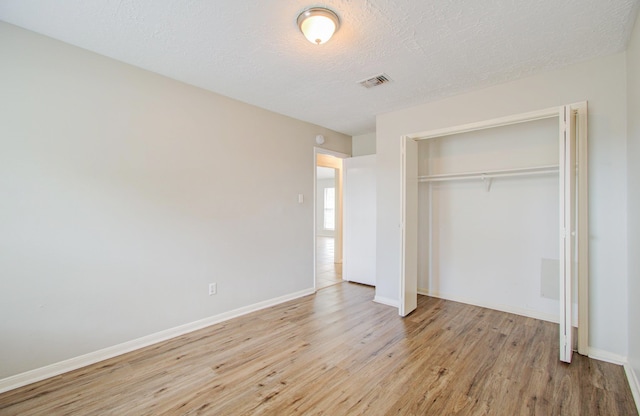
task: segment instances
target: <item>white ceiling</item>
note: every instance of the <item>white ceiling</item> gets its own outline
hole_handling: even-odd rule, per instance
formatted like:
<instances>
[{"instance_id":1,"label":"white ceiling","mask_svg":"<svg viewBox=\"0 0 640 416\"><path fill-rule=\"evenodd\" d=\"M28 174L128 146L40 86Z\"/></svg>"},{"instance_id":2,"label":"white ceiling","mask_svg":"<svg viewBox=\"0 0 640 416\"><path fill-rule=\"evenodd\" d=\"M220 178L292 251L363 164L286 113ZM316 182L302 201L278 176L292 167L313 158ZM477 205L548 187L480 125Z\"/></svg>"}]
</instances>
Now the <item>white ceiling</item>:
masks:
<instances>
[{"instance_id":1,"label":"white ceiling","mask_svg":"<svg viewBox=\"0 0 640 416\"><path fill-rule=\"evenodd\" d=\"M136 66L280 113L352 135L375 131L375 115L624 50L638 9L638 0L330 0L320 3L334 10L341 17L342 27L328 43L319 46L309 43L298 30L295 17L306 7L320 4L306 0L269 1L252 0L0 0L0 19ZM355 82L382 72L388 74L393 83L366 90Z\"/></svg>"}]
</instances>

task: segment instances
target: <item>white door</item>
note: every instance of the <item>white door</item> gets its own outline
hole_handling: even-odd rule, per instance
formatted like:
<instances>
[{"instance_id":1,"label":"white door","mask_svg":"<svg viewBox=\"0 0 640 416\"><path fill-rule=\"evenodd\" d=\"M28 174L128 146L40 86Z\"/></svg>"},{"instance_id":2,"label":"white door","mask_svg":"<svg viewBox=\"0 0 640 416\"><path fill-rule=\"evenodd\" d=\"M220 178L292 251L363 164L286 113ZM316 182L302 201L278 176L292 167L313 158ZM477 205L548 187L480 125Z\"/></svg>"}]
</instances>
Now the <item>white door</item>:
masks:
<instances>
[{"instance_id":1,"label":"white door","mask_svg":"<svg viewBox=\"0 0 640 416\"><path fill-rule=\"evenodd\" d=\"M403 256L401 262L399 311L400 316L406 316L417 308L417 274L418 260L417 256L418 250L418 145L414 139L402 137L402 177L401 181L402 191L402 220L401 226L402 249Z\"/></svg>"},{"instance_id":2,"label":"white door","mask_svg":"<svg viewBox=\"0 0 640 416\"><path fill-rule=\"evenodd\" d=\"M343 268L343 279L349 281L375 286L376 282L376 155L347 158L343 160L343 174L344 186L343 190L344 210L344 218L343 241L344 245Z\"/></svg>"},{"instance_id":3,"label":"white door","mask_svg":"<svg viewBox=\"0 0 640 416\"><path fill-rule=\"evenodd\" d=\"M560 199L560 219L561 229L560 236L561 240L560 249L560 332L560 361L571 363L573 348L573 303L572 288L576 269L574 265L575 257L575 240L576 230L575 223L576 201L576 120L575 113L568 105L561 109L560 119L565 121L561 123L560 146Z\"/></svg>"}]
</instances>

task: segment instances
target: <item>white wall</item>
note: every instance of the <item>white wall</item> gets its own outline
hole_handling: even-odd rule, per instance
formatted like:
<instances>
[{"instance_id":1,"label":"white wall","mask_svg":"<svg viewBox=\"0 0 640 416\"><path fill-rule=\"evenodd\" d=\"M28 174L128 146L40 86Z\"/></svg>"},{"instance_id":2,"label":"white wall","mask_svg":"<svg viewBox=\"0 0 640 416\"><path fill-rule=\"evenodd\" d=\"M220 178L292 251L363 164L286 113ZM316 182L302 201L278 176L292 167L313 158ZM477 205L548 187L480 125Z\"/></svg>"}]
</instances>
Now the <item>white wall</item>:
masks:
<instances>
[{"instance_id":1,"label":"white wall","mask_svg":"<svg viewBox=\"0 0 640 416\"><path fill-rule=\"evenodd\" d=\"M636 21L635 26L627 52L628 132L627 166L628 170L628 241L629 265L629 289L628 294L629 316L629 362L636 373L636 378L640 380L640 227L640 16Z\"/></svg>"},{"instance_id":2,"label":"white wall","mask_svg":"<svg viewBox=\"0 0 640 416\"><path fill-rule=\"evenodd\" d=\"M484 181L479 178L419 184L418 292L431 295L558 322L559 307L559 175L555 173L537 176L500 177L492 179L488 191ZM483 172L502 169L559 165L558 117L553 118L419 141L419 175L430 175L469 172Z\"/></svg>"},{"instance_id":3,"label":"white wall","mask_svg":"<svg viewBox=\"0 0 640 416\"><path fill-rule=\"evenodd\" d=\"M371 155L376 153L376 132L364 134L353 136L352 139L352 154L355 158L355 156L362 156Z\"/></svg>"},{"instance_id":4,"label":"white wall","mask_svg":"<svg viewBox=\"0 0 640 416\"><path fill-rule=\"evenodd\" d=\"M391 113L377 116L378 192L377 270L378 282L375 295L398 300L400 261L400 139L402 135L474 122L587 100L589 101L589 134L590 284L590 344L593 348L623 359L627 354L627 325L626 187L626 81L625 55L621 53L554 71Z\"/></svg>"},{"instance_id":5,"label":"white wall","mask_svg":"<svg viewBox=\"0 0 640 416\"><path fill-rule=\"evenodd\" d=\"M325 188L335 188L336 186L335 179L321 179L317 181L316 192L317 192L316 199L316 232L318 236L329 236L333 237L335 233L334 230L328 230L324 229L324 194Z\"/></svg>"},{"instance_id":6,"label":"white wall","mask_svg":"<svg viewBox=\"0 0 640 416\"><path fill-rule=\"evenodd\" d=\"M313 180L315 135L324 134L327 148L349 154L350 137L217 95L0 22L0 192L0 378L6 377L268 299L313 288ZM218 282L218 295L207 296L208 282ZM304 204L296 203L299 192L306 196Z\"/></svg>"}]
</instances>

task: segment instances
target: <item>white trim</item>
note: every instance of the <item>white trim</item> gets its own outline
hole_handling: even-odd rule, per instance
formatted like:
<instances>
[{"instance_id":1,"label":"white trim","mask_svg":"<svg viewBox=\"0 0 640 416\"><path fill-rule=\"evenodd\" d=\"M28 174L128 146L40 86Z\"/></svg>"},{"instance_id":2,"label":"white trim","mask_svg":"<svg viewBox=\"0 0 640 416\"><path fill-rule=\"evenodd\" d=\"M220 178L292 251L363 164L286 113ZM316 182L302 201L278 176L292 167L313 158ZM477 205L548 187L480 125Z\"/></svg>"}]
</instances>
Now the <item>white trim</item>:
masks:
<instances>
[{"instance_id":1,"label":"white trim","mask_svg":"<svg viewBox=\"0 0 640 416\"><path fill-rule=\"evenodd\" d=\"M578 335L578 353L585 355L589 349L589 223L588 214L589 206L588 165L588 102L570 104L571 109L576 111L577 123L577 134L576 138L577 154L577 198L576 202L577 210L577 234L576 241L578 256L577 272L578 276L578 322L579 326Z\"/></svg>"},{"instance_id":2,"label":"white trim","mask_svg":"<svg viewBox=\"0 0 640 416\"><path fill-rule=\"evenodd\" d=\"M389 306L398 308L399 304L398 300L396 300L384 297L378 296L376 295L374 298L374 302Z\"/></svg>"},{"instance_id":3,"label":"white trim","mask_svg":"<svg viewBox=\"0 0 640 416\"><path fill-rule=\"evenodd\" d=\"M418 289L418 294L463 303L486 308L514 314L559 324L559 320L558 316L554 314L549 314L528 309L501 304L483 301L439 292L431 292L427 289Z\"/></svg>"},{"instance_id":4,"label":"white trim","mask_svg":"<svg viewBox=\"0 0 640 416\"><path fill-rule=\"evenodd\" d=\"M313 254L312 258L313 274L313 288L314 292L317 291L317 242L318 232L317 203L318 205L317 197L318 187L317 180L318 182L317 173L317 162L318 148L314 146L313 155L313 194L311 199L313 204L312 208L313 226L312 240Z\"/></svg>"},{"instance_id":5,"label":"white trim","mask_svg":"<svg viewBox=\"0 0 640 416\"><path fill-rule=\"evenodd\" d=\"M139 338L59 362L12 376L0 380L0 393L14 389L49 378L90 365L161 342L213 325L228 320L292 300L313 294L315 289L307 289L236 309L203 319L175 327Z\"/></svg>"},{"instance_id":6,"label":"white trim","mask_svg":"<svg viewBox=\"0 0 640 416\"><path fill-rule=\"evenodd\" d=\"M594 359L618 365L624 365L627 361L627 357L607 351L591 347L590 346L588 357Z\"/></svg>"},{"instance_id":7,"label":"white trim","mask_svg":"<svg viewBox=\"0 0 640 416\"><path fill-rule=\"evenodd\" d=\"M324 154L333 156L342 159L352 157L349 154L335 151L315 146L314 149L314 157L318 154Z\"/></svg>"},{"instance_id":8,"label":"white trim","mask_svg":"<svg viewBox=\"0 0 640 416\"><path fill-rule=\"evenodd\" d=\"M526 113L518 114L477 122L460 125L434 130L411 134L405 137L416 140L421 140L480 130L510 125L550 118L558 117L558 107L553 107L545 109Z\"/></svg>"},{"instance_id":9,"label":"white trim","mask_svg":"<svg viewBox=\"0 0 640 416\"><path fill-rule=\"evenodd\" d=\"M407 258L406 235L406 226L407 186L407 169L406 148L407 140L410 140L405 136L401 136L400 154L401 158L400 163L400 189L401 193L400 206L401 211L400 228L400 238L401 258L399 274L399 298L397 304L399 315L403 317L407 315L406 306L406 291L407 281L406 268Z\"/></svg>"},{"instance_id":10,"label":"white trim","mask_svg":"<svg viewBox=\"0 0 640 416\"><path fill-rule=\"evenodd\" d=\"M625 371L628 381L636 406L636 410L640 413L640 383L635 372L633 368L630 364L626 363L625 362L624 367Z\"/></svg>"}]
</instances>

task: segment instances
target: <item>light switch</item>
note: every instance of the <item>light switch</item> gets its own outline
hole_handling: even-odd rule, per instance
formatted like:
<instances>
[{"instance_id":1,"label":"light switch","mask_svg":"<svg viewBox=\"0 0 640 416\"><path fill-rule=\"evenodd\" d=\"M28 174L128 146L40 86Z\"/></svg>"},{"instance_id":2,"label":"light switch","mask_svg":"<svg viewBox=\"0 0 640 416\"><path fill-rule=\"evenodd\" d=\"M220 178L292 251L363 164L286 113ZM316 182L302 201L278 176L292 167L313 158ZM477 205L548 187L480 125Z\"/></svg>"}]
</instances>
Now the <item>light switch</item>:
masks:
<instances>
[{"instance_id":1,"label":"light switch","mask_svg":"<svg viewBox=\"0 0 640 416\"><path fill-rule=\"evenodd\" d=\"M301 204L304 202L304 195L302 194L298 194L298 203Z\"/></svg>"}]
</instances>

